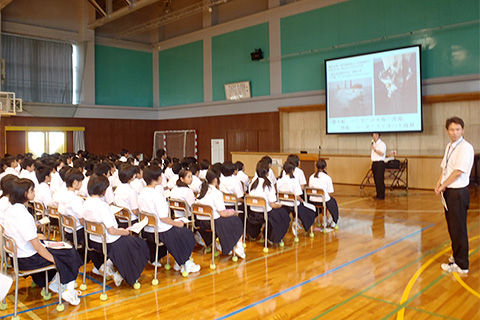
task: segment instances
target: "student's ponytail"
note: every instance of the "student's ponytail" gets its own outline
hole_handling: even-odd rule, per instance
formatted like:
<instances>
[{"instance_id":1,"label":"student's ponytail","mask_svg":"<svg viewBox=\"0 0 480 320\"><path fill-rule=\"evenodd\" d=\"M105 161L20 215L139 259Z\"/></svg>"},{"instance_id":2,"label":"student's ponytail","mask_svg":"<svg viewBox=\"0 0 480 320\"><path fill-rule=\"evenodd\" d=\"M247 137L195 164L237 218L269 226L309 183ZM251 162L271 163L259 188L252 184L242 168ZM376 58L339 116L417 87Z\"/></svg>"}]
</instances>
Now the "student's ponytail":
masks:
<instances>
[{"instance_id":1,"label":"student's ponytail","mask_svg":"<svg viewBox=\"0 0 480 320\"><path fill-rule=\"evenodd\" d=\"M219 178L219 175L217 171L212 169L209 169L207 172L205 181L204 182L203 180L198 198L198 199L202 199L206 194L208 190L210 184L212 184L214 180Z\"/></svg>"},{"instance_id":2,"label":"student's ponytail","mask_svg":"<svg viewBox=\"0 0 480 320\"><path fill-rule=\"evenodd\" d=\"M325 169L327 165L325 160L321 159L320 159L316 162L316 166L317 170L315 174L315 177L318 178L321 172L326 173Z\"/></svg>"}]
</instances>

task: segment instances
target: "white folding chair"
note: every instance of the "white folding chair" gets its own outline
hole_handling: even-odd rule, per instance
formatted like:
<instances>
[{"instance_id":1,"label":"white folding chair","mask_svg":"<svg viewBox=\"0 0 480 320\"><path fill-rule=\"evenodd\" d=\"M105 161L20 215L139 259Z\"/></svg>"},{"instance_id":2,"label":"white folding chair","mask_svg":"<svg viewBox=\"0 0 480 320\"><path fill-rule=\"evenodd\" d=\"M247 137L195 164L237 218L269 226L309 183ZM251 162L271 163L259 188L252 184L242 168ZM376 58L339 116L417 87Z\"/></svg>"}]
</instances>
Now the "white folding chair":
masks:
<instances>
[{"instance_id":1,"label":"white folding chair","mask_svg":"<svg viewBox=\"0 0 480 320\"><path fill-rule=\"evenodd\" d=\"M158 260L158 249L160 246L164 246L164 244L159 240L158 233L158 227L156 217L154 214L149 213L141 211L139 213L139 220L142 221L146 216L148 220L147 226L150 226L154 228L154 239L156 247L155 254L155 262L159 261ZM155 264L155 269L154 278L152 281L152 285L156 286L157 284L158 286L157 271L158 267L156 263ZM168 250L167 252L167 264L164 266L166 270L170 269ZM188 272L186 275L182 273L182 275L187 276L188 276Z\"/></svg>"},{"instance_id":2,"label":"white folding chair","mask_svg":"<svg viewBox=\"0 0 480 320\"><path fill-rule=\"evenodd\" d=\"M2 247L4 251L12 257L13 262L13 266L15 278L15 288L14 311L14 317L11 319L20 319L17 315L18 299L18 295L19 277L23 277L42 272L45 272L45 282L46 284L44 290L43 288L41 294L45 300L51 300L51 292L49 292L48 275L48 270L56 270L55 264L51 264L45 267L35 269L31 270L20 270L19 268L17 254L17 245L14 239L8 236L2 231ZM59 302L56 308L58 312L62 312L66 306L62 303L61 292L62 292L61 287L60 279L58 279L58 292ZM4 307L6 307L6 301L4 301Z\"/></svg>"},{"instance_id":3,"label":"white folding chair","mask_svg":"<svg viewBox=\"0 0 480 320\"><path fill-rule=\"evenodd\" d=\"M313 197L312 196L321 198L321 205L315 204L315 208L317 209L318 217L320 219L319 209L322 209L322 219L323 227L322 231L323 233L327 233L327 217L326 213L327 211L325 199L325 194L323 189L309 187L305 187L305 200L308 200L309 204L311 202L310 197ZM319 221L316 225L321 226L321 225Z\"/></svg>"},{"instance_id":4,"label":"white folding chair","mask_svg":"<svg viewBox=\"0 0 480 320\"><path fill-rule=\"evenodd\" d=\"M235 214L238 216L239 213L243 213L238 208L238 199L236 195L234 194L227 193L223 193L223 197L224 201L225 204L231 206L233 205L235 209ZM246 243L245 238L246 240L246 234L247 210L245 210L244 217L244 222L243 243L243 247L246 248Z\"/></svg>"}]
</instances>

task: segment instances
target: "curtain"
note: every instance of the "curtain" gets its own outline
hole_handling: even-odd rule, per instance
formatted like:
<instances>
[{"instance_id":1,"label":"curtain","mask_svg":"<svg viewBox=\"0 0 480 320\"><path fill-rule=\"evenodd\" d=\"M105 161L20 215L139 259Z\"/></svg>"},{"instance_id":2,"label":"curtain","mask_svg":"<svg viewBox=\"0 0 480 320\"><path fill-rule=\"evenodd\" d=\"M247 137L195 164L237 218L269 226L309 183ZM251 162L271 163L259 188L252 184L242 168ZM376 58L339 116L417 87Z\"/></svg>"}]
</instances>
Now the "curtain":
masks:
<instances>
[{"instance_id":1,"label":"curtain","mask_svg":"<svg viewBox=\"0 0 480 320\"><path fill-rule=\"evenodd\" d=\"M29 102L57 103L68 104L72 104L73 78L72 55L73 49L72 44L59 42L35 39L2 34L2 56L5 60L5 83L2 87L2 91L15 92L17 97Z\"/></svg>"},{"instance_id":2,"label":"curtain","mask_svg":"<svg viewBox=\"0 0 480 320\"><path fill-rule=\"evenodd\" d=\"M85 144L85 140L84 131L73 131L73 148L75 153L76 153L80 150L86 151Z\"/></svg>"}]
</instances>

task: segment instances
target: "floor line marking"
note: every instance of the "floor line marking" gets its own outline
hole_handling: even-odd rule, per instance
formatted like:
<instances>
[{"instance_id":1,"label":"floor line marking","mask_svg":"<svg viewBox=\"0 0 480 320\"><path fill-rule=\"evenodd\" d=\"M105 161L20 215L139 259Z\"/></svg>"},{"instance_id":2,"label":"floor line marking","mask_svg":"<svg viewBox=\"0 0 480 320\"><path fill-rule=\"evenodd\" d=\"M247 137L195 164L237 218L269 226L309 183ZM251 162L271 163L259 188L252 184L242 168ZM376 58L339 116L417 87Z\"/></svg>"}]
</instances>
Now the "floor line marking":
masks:
<instances>
[{"instance_id":1,"label":"floor line marking","mask_svg":"<svg viewBox=\"0 0 480 320\"><path fill-rule=\"evenodd\" d=\"M225 319L247 310L281 295L302 286L343 268L354 263L385 249L402 241L433 226L433 223L429 226L425 227L410 234L372 251L359 257L352 260L332 269L325 272L300 283L288 288L278 292L277 293L250 304L244 307L227 314L216 319L218 320Z\"/></svg>"},{"instance_id":2,"label":"floor line marking","mask_svg":"<svg viewBox=\"0 0 480 320\"><path fill-rule=\"evenodd\" d=\"M18 308L22 309L20 312L17 312L17 315L21 313L25 313L33 319L37 320L41 320L41 318L37 315L24 304L20 301L18 301L17 304L17 311L18 311ZM15 303L15 300L14 295L8 295L9 300L13 303ZM13 316L14 314L15 313L10 314Z\"/></svg>"}]
</instances>

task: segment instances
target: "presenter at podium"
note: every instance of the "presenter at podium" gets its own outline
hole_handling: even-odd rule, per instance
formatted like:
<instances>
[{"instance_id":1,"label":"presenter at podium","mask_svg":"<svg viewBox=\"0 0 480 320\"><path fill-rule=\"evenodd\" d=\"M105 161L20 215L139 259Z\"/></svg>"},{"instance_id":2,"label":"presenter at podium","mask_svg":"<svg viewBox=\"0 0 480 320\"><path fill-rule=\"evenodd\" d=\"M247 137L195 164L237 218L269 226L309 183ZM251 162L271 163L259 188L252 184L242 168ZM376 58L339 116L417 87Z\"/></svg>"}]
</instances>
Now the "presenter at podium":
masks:
<instances>
[{"instance_id":1,"label":"presenter at podium","mask_svg":"<svg viewBox=\"0 0 480 320\"><path fill-rule=\"evenodd\" d=\"M384 180L385 168L385 163L386 145L380 138L381 133L372 133L371 151L372 171L376 188L376 195L373 199L380 200L385 200L385 184Z\"/></svg>"}]
</instances>

